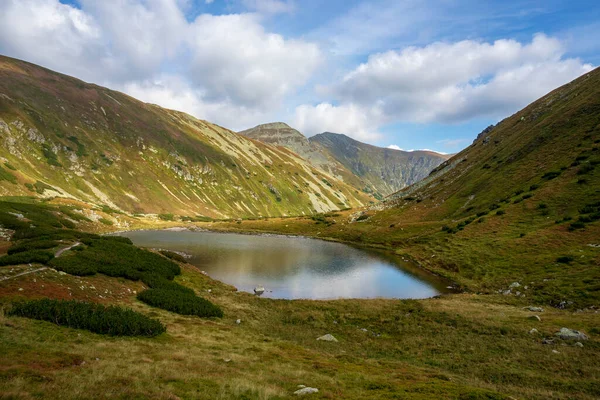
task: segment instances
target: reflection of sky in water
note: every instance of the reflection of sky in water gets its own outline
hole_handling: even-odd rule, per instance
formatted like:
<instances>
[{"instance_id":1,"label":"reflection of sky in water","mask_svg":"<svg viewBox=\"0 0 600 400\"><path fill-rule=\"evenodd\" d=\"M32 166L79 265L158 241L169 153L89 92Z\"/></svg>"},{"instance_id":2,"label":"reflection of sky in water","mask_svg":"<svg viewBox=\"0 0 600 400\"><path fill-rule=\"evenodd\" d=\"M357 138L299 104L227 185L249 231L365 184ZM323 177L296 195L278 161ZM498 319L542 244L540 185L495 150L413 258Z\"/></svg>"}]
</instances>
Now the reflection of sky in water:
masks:
<instances>
[{"instance_id":1,"label":"reflection of sky in water","mask_svg":"<svg viewBox=\"0 0 600 400\"><path fill-rule=\"evenodd\" d=\"M341 244L303 238L275 236L259 236L181 231L136 231L122 234L132 239L135 244L147 247L156 247L185 252L192 255L190 262L216 279L235 286L240 290L251 292L258 284L266 288L265 297L293 299L303 298L320 299L343 298L424 298L439 295L440 281L428 283L420 277L403 270L398 265L378 255Z\"/></svg>"}]
</instances>

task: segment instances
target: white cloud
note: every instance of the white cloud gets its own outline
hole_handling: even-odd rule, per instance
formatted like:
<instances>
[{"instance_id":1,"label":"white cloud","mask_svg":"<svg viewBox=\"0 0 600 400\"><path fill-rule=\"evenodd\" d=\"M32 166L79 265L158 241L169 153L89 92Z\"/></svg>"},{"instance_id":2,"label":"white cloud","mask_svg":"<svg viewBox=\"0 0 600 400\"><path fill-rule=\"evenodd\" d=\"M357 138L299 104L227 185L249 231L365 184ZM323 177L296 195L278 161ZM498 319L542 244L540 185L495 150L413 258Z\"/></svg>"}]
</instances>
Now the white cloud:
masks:
<instances>
[{"instance_id":1,"label":"white cloud","mask_svg":"<svg viewBox=\"0 0 600 400\"><path fill-rule=\"evenodd\" d=\"M388 145L387 148L390 149L402 151L404 151L403 149L396 145Z\"/></svg>"},{"instance_id":2,"label":"white cloud","mask_svg":"<svg viewBox=\"0 0 600 400\"><path fill-rule=\"evenodd\" d=\"M327 131L335 133L343 133L356 139L364 141L369 141L377 139L381 135L376 130L377 124L380 120L379 112L376 108L371 109L367 109L351 104L337 106L327 103L321 103L315 106L307 105L302 105L297 107L293 119L292 125L305 134L309 136Z\"/></svg>"},{"instance_id":3,"label":"white cloud","mask_svg":"<svg viewBox=\"0 0 600 400\"><path fill-rule=\"evenodd\" d=\"M259 14L201 15L191 22L187 21L183 11L191 6L188 0L128 0L110 1L80 0L81 9L52 0L0 0L0 53L27 60L82 79L125 91L144 100L190 112L200 118L229 123L231 128L244 128L243 123L261 123L281 109L287 97L291 95L309 79L321 61L321 52L315 44L300 40L289 40L280 35L264 31ZM294 6L292 2L255 0L251 5L259 12L284 12Z\"/></svg>"},{"instance_id":4,"label":"white cloud","mask_svg":"<svg viewBox=\"0 0 600 400\"><path fill-rule=\"evenodd\" d=\"M525 45L513 40L499 40L493 43L486 43L467 40L455 43L435 43L425 47L409 47L399 52L391 51L370 56L368 61L347 74L341 81L328 88L328 93L342 102L368 107L376 102L381 108L386 120L416 122L460 122L483 116L501 116L517 110L551 90L591 70L592 66L577 59L563 59L564 50L562 44L556 39L540 34L534 37L531 43Z\"/></svg>"},{"instance_id":5,"label":"white cloud","mask_svg":"<svg viewBox=\"0 0 600 400\"><path fill-rule=\"evenodd\" d=\"M329 86L319 88L321 94L337 100L337 106L326 103L299 106L296 110L295 123L311 135L317 130L336 129L360 140L377 137L378 130L382 125L401 122L420 123L453 123L464 122L480 117L501 118L518 110L557 87L593 69L592 65L582 63L579 59L563 57L565 50L559 40L539 34L534 36L531 43L523 44L513 40L499 40L493 43L480 42L467 40L454 43L436 43L423 47L410 47L400 51L392 51L371 55L367 61L345 75L340 81ZM451 147L460 144L447 142L447 146Z\"/></svg>"},{"instance_id":6,"label":"white cloud","mask_svg":"<svg viewBox=\"0 0 600 400\"><path fill-rule=\"evenodd\" d=\"M201 15L194 22L190 30L189 45L193 55L190 75L196 84L206 89L207 95L218 101L229 100L241 105L263 109L276 106L282 99L307 81L321 61L321 53L316 45L298 40L286 40L280 35L266 32L259 23L256 16L248 14L219 16Z\"/></svg>"}]
</instances>

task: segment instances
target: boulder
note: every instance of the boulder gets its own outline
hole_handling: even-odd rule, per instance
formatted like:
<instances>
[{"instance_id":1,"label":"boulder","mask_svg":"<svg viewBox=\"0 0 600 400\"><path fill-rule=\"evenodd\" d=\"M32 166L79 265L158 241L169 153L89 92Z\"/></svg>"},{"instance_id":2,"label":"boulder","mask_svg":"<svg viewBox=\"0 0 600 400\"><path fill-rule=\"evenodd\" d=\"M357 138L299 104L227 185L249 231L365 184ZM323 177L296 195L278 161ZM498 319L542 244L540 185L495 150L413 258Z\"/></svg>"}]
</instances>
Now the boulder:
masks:
<instances>
[{"instance_id":1,"label":"boulder","mask_svg":"<svg viewBox=\"0 0 600 400\"><path fill-rule=\"evenodd\" d=\"M300 396L316 393L317 393L320 391L316 388L308 387L304 387L294 392L295 395Z\"/></svg>"},{"instance_id":2,"label":"boulder","mask_svg":"<svg viewBox=\"0 0 600 400\"><path fill-rule=\"evenodd\" d=\"M325 334L327 335L322 336L316 339L319 341L337 342L339 341L334 337L334 336L330 334Z\"/></svg>"},{"instance_id":3,"label":"boulder","mask_svg":"<svg viewBox=\"0 0 600 400\"><path fill-rule=\"evenodd\" d=\"M588 340L589 338L585 333L575 330L563 327L560 331L556 333L557 334L555 335L564 340L576 340L580 341L584 340Z\"/></svg>"},{"instance_id":4,"label":"boulder","mask_svg":"<svg viewBox=\"0 0 600 400\"><path fill-rule=\"evenodd\" d=\"M260 296L261 295L265 292L265 288L262 286L258 286L254 288L254 292L255 294Z\"/></svg>"}]
</instances>

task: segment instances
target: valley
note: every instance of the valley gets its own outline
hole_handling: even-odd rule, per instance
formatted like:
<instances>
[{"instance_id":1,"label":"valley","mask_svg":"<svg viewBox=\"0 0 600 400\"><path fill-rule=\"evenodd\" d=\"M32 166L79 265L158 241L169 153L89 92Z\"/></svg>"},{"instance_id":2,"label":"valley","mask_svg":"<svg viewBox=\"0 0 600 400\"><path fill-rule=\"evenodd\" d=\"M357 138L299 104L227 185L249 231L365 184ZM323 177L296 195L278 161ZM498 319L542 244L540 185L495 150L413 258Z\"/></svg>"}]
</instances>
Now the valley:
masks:
<instances>
[{"instance_id":1,"label":"valley","mask_svg":"<svg viewBox=\"0 0 600 400\"><path fill-rule=\"evenodd\" d=\"M270 124L237 134L233 131L20 61L0 58L0 127L3 159L0 174L0 255L0 393L7 398L48 398L265 399L296 398L301 385L319 389L307 398L593 399L600 396L600 340L600 68L555 90L479 135L472 145L448 159L435 154L407 153L362 144L343 135L324 133L308 138L283 123ZM268 298L248 293L254 282L243 291L201 271L210 251L226 245L226 236L219 236L192 260L182 257L183 247L147 243L147 250L109 232L185 228L185 234L207 237L205 231L289 235L289 243L299 243L300 236L356 246L353 260L365 249L415 265L419 274L435 274L453 290L423 299L384 298L321 300ZM131 325L106 325L71 319L12 316L17 303L49 298L130 309ZM302 253L298 247L276 255L260 249L277 245L268 235L255 249L250 268L262 257L280 258L268 268L283 268ZM227 266L241 269L247 259L238 254L251 240L231 243ZM179 239L187 246L205 239ZM330 334L336 341L316 340ZM302 250L324 258L310 247Z\"/></svg>"}]
</instances>

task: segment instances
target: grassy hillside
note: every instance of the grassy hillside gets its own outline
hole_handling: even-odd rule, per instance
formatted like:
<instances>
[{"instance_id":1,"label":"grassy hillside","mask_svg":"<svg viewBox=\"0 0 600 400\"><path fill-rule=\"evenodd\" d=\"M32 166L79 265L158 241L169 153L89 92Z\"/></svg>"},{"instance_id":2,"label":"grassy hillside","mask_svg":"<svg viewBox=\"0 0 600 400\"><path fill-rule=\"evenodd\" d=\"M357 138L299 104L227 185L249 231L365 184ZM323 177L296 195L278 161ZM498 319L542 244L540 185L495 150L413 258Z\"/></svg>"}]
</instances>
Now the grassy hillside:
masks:
<instances>
[{"instance_id":1,"label":"grassy hillside","mask_svg":"<svg viewBox=\"0 0 600 400\"><path fill-rule=\"evenodd\" d=\"M132 213L172 213L193 217L198 215L218 218L283 215L300 215L367 204L370 200L367 195L324 173L285 149L280 149L247 139L228 130L182 113L143 103L123 94L77 80L22 61L0 56L0 194L71 198Z\"/></svg>"}]
</instances>

